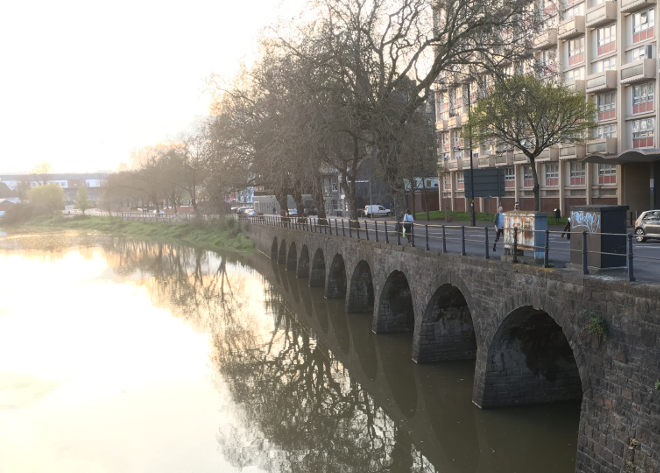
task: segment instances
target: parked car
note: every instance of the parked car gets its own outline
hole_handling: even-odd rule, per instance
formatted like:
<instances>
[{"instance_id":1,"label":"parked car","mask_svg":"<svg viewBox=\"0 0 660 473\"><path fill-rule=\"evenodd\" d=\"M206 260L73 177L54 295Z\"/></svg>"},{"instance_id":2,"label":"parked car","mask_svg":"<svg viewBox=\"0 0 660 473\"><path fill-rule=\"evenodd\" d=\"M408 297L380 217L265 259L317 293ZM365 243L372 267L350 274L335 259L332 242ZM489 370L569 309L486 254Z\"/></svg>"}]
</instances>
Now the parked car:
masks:
<instances>
[{"instance_id":1,"label":"parked car","mask_svg":"<svg viewBox=\"0 0 660 473\"><path fill-rule=\"evenodd\" d=\"M297 216L298 214L297 209L293 208L289 208L291 209L288 209L288 215L291 216Z\"/></svg>"},{"instance_id":2,"label":"parked car","mask_svg":"<svg viewBox=\"0 0 660 473\"><path fill-rule=\"evenodd\" d=\"M368 218L372 217L385 216L389 216L391 213L390 209L385 208L381 205L366 205L364 209L364 215Z\"/></svg>"},{"instance_id":3,"label":"parked car","mask_svg":"<svg viewBox=\"0 0 660 473\"><path fill-rule=\"evenodd\" d=\"M641 213L634 223L634 233L638 242L645 242L649 238L660 239L660 210L651 210Z\"/></svg>"}]
</instances>

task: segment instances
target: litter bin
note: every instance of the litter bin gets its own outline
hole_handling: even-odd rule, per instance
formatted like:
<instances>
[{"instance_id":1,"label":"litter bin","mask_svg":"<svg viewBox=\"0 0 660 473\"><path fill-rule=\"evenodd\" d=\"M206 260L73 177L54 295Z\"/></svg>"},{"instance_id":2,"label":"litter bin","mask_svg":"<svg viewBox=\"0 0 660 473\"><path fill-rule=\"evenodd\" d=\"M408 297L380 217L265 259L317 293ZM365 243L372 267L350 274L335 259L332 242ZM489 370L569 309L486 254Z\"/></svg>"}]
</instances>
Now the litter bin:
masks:
<instances>
[{"instance_id":1,"label":"litter bin","mask_svg":"<svg viewBox=\"0 0 660 473\"><path fill-rule=\"evenodd\" d=\"M584 206L571 207L571 238L570 242L571 254L571 264L582 265L582 257L583 241L582 232L587 231L587 265L596 268L609 268L624 267L626 263L626 214L629 206L590 205Z\"/></svg>"}]
</instances>

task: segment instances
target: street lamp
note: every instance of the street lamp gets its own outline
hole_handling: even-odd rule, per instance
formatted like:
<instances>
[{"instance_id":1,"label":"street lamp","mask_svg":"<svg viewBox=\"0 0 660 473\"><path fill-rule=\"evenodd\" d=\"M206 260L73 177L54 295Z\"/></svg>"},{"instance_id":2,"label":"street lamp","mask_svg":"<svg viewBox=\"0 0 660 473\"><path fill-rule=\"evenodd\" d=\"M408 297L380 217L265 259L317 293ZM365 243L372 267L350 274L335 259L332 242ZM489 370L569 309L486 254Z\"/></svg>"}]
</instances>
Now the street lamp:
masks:
<instances>
[{"instance_id":1,"label":"street lamp","mask_svg":"<svg viewBox=\"0 0 660 473\"><path fill-rule=\"evenodd\" d=\"M475 212L474 199L474 185L473 150L472 135L471 112L471 104L470 85L469 80L466 84L467 88L468 108L468 119L469 147L470 169L470 199L471 221L471 226L476 226Z\"/></svg>"}]
</instances>

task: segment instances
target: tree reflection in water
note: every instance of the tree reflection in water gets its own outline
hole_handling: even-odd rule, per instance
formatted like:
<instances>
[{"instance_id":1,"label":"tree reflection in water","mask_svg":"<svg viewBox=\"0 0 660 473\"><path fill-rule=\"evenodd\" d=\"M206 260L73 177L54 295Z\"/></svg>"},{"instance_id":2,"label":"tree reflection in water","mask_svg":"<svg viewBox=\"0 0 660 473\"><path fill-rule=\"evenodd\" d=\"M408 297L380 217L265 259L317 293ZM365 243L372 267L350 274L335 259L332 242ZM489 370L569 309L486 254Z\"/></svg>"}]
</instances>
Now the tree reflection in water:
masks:
<instances>
[{"instance_id":1,"label":"tree reflection in water","mask_svg":"<svg viewBox=\"0 0 660 473\"><path fill-rule=\"evenodd\" d=\"M394 422L327 347L323 346L288 307L281 293L257 272L249 270L236 259L197 249L115 239L106 248L116 259L116 269L123 274L138 274L152 281L152 299L156 305L165 302L172 310L199 330L211 333L213 362L236 402L242 409L240 416L245 431L220 429L218 439L223 454L237 467L256 465L268 471L307 472L418 472L435 470L411 442L409 435ZM266 314L252 313L256 301L260 301ZM241 272L260 285L249 285L239 276ZM268 329L264 331L263 315L269 316Z\"/></svg>"}]
</instances>

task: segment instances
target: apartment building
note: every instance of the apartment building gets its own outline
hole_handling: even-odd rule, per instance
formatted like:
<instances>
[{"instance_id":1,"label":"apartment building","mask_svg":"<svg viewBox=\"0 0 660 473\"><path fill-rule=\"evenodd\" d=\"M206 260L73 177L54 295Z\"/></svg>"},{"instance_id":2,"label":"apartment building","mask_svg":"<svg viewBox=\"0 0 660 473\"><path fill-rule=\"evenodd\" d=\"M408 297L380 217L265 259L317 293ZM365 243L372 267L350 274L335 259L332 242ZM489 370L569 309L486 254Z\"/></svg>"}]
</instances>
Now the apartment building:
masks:
<instances>
[{"instance_id":1,"label":"apartment building","mask_svg":"<svg viewBox=\"0 0 660 473\"><path fill-rule=\"evenodd\" d=\"M534 7L541 20L541 27L535 32L530 59L534 67L519 64L517 72L533 71L545 78L558 80L582 92L597 105L597 125L583 143L562 145L546 150L537 161L542 211L549 212L558 207L565 215L571 206L590 204L628 205L633 214L652 208L660 208L660 197L656 191L660 177L660 157L658 107L658 79L660 63L657 59L658 30L654 25L659 21L656 0L537 0ZM457 85L455 80L436 83L436 126L438 147L441 208L461 211L469 208L469 202L464 196L463 169L469 169L469 151L461 136L461 127L468 117L468 103L474 104L485 89L481 78ZM505 175L505 194L502 199L505 209L511 209L517 200L523 209L533 209L532 174L527 158L521 153L494 143L475 143L473 149L473 168L503 167ZM494 211L497 199L478 198L475 203L477 210Z\"/></svg>"}]
</instances>

